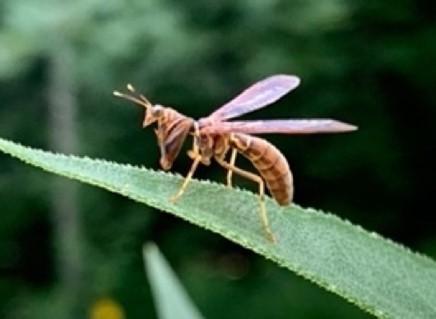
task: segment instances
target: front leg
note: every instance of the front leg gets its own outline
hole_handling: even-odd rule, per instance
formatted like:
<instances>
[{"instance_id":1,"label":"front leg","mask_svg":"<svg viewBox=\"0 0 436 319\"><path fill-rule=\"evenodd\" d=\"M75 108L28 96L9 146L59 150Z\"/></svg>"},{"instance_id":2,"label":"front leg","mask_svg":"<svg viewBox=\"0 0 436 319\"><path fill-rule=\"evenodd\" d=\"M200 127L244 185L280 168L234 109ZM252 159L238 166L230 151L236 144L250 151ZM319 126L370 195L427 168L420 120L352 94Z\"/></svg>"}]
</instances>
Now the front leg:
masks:
<instances>
[{"instance_id":1,"label":"front leg","mask_svg":"<svg viewBox=\"0 0 436 319\"><path fill-rule=\"evenodd\" d=\"M184 180L184 181L178 192L170 198L170 201L174 203L182 196L191 180L193 175L197 169L198 165L202 160L202 156L197 152L197 153L194 151L190 151L190 157L193 158L193 161L190 169Z\"/></svg>"},{"instance_id":2,"label":"front leg","mask_svg":"<svg viewBox=\"0 0 436 319\"><path fill-rule=\"evenodd\" d=\"M195 122L194 127L194 132L193 145L192 149L188 151L188 155L193 161L190 169L184 180L184 181L178 192L170 198L170 201L174 203L182 196L191 180L193 175L198 167L200 162L205 165L210 165L210 158L205 157L200 153L199 144L199 129L197 124Z\"/></svg>"}]
</instances>

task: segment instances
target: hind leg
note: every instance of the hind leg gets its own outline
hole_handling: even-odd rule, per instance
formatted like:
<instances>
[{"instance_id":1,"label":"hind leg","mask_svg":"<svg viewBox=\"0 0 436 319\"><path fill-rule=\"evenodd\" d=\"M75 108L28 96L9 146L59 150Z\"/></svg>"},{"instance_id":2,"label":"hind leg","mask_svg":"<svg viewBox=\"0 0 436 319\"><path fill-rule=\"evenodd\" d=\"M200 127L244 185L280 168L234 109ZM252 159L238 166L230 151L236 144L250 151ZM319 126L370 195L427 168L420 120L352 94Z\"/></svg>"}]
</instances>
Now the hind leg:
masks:
<instances>
[{"instance_id":1,"label":"hind leg","mask_svg":"<svg viewBox=\"0 0 436 319\"><path fill-rule=\"evenodd\" d=\"M276 242L276 239L271 229L269 222L265 205L264 196L264 191L265 187L262 178L258 175L252 173L239 168L225 161L224 159L217 157L216 159L218 163L230 172L232 172L252 181L257 183L259 187L259 217L261 221L262 226L267 237L271 242Z\"/></svg>"}]
</instances>

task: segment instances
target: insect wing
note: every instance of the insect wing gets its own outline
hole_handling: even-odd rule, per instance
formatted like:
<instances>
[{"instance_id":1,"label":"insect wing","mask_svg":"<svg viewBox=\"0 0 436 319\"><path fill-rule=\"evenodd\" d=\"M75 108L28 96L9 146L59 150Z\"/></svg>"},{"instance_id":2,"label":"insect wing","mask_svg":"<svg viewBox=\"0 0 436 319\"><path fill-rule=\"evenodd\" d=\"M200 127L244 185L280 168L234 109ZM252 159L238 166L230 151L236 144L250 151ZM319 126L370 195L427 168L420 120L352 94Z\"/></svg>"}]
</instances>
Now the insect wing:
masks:
<instances>
[{"instance_id":1,"label":"insect wing","mask_svg":"<svg viewBox=\"0 0 436 319\"><path fill-rule=\"evenodd\" d=\"M187 136L192 126L192 119L188 118L179 118L181 119L168 123L162 123L155 131L160 149L161 155L160 164L164 170L169 170L172 166L174 161L178 155Z\"/></svg>"},{"instance_id":2,"label":"insect wing","mask_svg":"<svg viewBox=\"0 0 436 319\"><path fill-rule=\"evenodd\" d=\"M221 121L233 118L257 110L273 103L289 92L294 89L299 85L300 81L298 77L290 75L273 75L252 85L233 99L211 114L208 118L212 120L216 120Z\"/></svg>"},{"instance_id":3,"label":"insect wing","mask_svg":"<svg viewBox=\"0 0 436 319\"><path fill-rule=\"evenodd\" d=\"M305 134L328 133L336 133L353 131L357 129L357 127L346 123L330 119L312 119L306 120L292 119L290 120L269 120L220 122L202 128L203 132L212 134L233 133L260 134L276 133L283 134Z\"/></svg>"}]
</instances>

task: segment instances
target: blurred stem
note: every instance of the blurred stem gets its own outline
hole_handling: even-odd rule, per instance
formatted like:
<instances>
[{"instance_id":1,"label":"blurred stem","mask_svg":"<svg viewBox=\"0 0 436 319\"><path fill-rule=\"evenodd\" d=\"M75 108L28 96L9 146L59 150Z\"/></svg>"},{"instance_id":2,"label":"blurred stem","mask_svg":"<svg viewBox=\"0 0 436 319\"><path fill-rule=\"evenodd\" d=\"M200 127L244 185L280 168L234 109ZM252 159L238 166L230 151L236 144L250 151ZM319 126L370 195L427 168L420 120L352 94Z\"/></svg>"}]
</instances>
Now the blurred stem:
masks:
<instances>
[{"instance_id":1,"label":"blurred stem","mask_svg":"<svg viewBox=\"0 0 436 319\"><path fill-rule=\"evenodd\" d=\"M54 180L51 196L52 213L54 233L54 238L57 260L56 267L60 278L62 294L65 299L67 305L71 305L71 309L65 309L66 316L74 318L79 306L79 298L82 282L83 263L82 259L80 213L79 215L77 184L60 178ZM78 149L77 127L76 129L78 103L76 97L73 71L74 67L74 53L68 44L63 43L58 46L54 46L49 61L48 89L49 115L48 128L51 148L55 151L66 153L76 153Z\"/></svg>"}]
</instances>

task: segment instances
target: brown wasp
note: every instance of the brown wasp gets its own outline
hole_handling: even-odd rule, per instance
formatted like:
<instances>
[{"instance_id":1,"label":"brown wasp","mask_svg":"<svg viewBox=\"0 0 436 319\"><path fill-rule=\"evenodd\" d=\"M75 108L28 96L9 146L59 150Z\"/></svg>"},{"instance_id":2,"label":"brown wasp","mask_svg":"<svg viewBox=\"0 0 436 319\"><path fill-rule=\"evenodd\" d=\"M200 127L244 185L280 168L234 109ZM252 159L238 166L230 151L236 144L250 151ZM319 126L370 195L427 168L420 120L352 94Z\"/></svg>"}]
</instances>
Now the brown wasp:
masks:
<instances>
[{"instance_id":1,"label":"brown wasp","mask_svg":"<svg viewBox=\"0 0 436 319\"><path fill-rule=\"evenodd\" d=\"M297 134L332 133L354 131L358 127L331 119L308 119L233 121L228 120L270 105L298 86L301 80L297 77L290 75L273 75L254 84L207 117L196 120L186 116L169 107L151 104L142 94L137 94L132 85L126 85L131 94L125 94L114 90L114 95L131 101L145 108L143 128L156 122L158 126L155 130L161 154L160 164L164 170L170 169L189 133L194 136L192 149L188 151L188 155L193 161L192 165L179 190L171 199L174 202L182 196L199 164L210 165L212 157L223 167L227 170L227 186L232 187L232 173L237 174L258 184L259 190L260 217L263 228L267 236L272 241L276 240L270 227L264 201L265 183L273 198L281 205L288 205L292 202L293 194L293 178L287 160L277 148L264 139L250 135L270 133ZM259 173L255 174L235 166L236 159L238 152L249 159Z\"/></svg>"}]
</instances>

